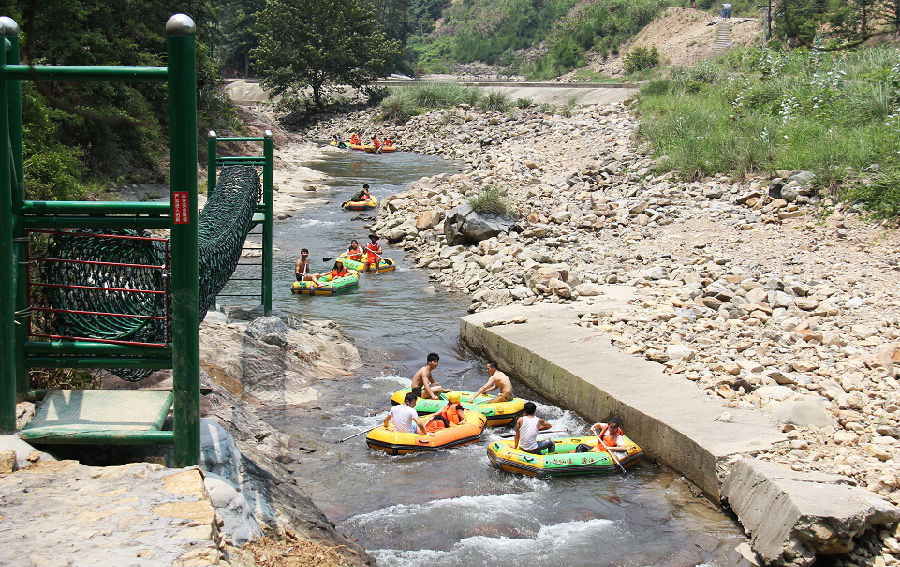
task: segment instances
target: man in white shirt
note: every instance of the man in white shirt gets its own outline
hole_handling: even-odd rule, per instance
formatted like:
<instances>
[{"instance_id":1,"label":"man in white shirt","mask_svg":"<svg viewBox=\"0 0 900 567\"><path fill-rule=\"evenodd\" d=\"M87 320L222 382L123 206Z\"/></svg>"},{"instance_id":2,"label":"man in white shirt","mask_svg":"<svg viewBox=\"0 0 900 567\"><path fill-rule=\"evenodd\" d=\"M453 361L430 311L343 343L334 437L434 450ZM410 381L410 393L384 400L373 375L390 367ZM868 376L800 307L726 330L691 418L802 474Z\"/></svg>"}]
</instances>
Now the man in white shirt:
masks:
<instances>
[{"instance_id":1,"label":"man in white shirt","mask_svg":"<svg viewBox=\"0 0 900 567\"><path fill-rule=\"evenodd\" d=\"M536 406L533 402L528 402L524 404L524 415L518 418L515 429L515 439L514 448L519 449L531 453L540 454L543 449L547 449L548 454L555 452L555 445L553 441L549 439L545 439L540 441L536 439L539 431L550 429L553 424L535 416Z\"/></svg>"},{"instance_id":2,"label":"man in white shirt","mask_svg":"<svg viewBox=\"0 0 900 567\"><path fill-rule=\"evenodd\" d=\"M418 416L415 407L418 397L412 392L406 394L404 400L404 404L393 406L383 424L385 428L392 420L394 424L394 431L402 433L419 433L425 436L426 432L424 426Z\"/></svg>"}]
</instances>

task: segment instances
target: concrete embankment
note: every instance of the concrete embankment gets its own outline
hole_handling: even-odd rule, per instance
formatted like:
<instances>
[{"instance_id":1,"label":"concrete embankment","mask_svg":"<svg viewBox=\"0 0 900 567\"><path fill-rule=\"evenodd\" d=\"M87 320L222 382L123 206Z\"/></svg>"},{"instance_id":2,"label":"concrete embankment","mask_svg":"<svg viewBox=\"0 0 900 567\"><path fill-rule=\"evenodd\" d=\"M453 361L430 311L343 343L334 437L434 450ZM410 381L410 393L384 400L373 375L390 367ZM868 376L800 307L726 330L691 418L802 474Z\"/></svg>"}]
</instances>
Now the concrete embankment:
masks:
<instances>
[{"instance_id":1,"label":"concrete embankment","mask_svg":"<svg viewBox=\"0 0 900 567\"><path fill-rule=\"evenodd\" d=\"M812 565L817 554L848 552L853 546L852 539L870 525L896 523L900 515L897 509L871 492L844 484L846 479L830 475L799 473L751 457L788 439L768 416L753 408L727 407L703 394L696 386L664 374L662 365L623 353L612 345L605 333L576 325L580 313L574 307L556 304L540 304L532 306L511 305L467 316L461 320L461 336L469 346L498 361L499 366L554 402L592 421L618 416L628 435L641 445L646 455L682 473L716 503L730 503L764 562L775 565ZM616 309L627 301L632 290L608 285L604 290L608 301L590 306L591 311Z\"/></svg>"}]
</instances>

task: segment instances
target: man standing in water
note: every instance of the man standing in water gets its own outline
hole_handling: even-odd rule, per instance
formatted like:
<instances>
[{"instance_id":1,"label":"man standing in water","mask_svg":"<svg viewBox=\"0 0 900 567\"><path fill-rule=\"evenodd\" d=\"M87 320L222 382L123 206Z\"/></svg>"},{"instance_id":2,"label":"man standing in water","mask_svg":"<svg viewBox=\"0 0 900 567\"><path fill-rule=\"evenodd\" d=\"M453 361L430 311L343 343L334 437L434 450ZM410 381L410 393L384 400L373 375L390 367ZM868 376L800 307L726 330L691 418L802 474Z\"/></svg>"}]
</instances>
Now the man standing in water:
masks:
<instances>
[{"instance_id":1,"label":"man standing in water","mask_svg":"<svg viewBox=\"0 0 900 567\"><path fill-rule=\"evenodd\" d=\"M555 452L555 445L553 441L548 438L537 442L537 436L539 431L550 429L553 424L535 416L536 406L533 402L526 402L524 405L524 415L518 418L516 423L514 449L522 449L523 451L535 454L540 454L543 449L547 449L548 454Z\"/></svg>"},{"instance_id":2,"label":"man standing in water","mask_svg":"<svg viewBox=\"0 0 900 567\"><path fill-rule=\"evenodd\" d=\"M431 372L438 366L439 356L437 353L428 353L426 361L426 365L419 369L413 378L411 386L413 392L417 397L421 397L427 399L437 399L437 395L445 391L434 379Z\"/></svg>"},{"instance_id":3,"label":"man standing in water","mask_svg":"<svg viewBox=\"0 0 900 567\"><path fill-rule=\"evenodd\" d=\"M473 403L478 396L484 393L499 389L500 391L498 395L488 401L489 404L513 401L513 396L510 378L504 373L497 369L497 363L494 361L489 361L485 367L489 376L487 383L483 386L469 399L469 403Z\"/></svg>"}]
</instances>

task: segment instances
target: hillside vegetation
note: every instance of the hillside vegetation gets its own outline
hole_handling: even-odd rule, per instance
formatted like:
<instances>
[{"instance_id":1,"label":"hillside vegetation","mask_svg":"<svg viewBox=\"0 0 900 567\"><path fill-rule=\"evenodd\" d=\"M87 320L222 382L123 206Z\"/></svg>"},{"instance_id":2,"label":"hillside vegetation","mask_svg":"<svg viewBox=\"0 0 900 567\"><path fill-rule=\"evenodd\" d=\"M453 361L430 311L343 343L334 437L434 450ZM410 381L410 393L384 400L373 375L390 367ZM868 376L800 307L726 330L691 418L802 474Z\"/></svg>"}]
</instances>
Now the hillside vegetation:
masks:
<instances>
[{"instance_id":1,"label":"hillside vegetation","mask_svg":"<svg viewBox=\"0 0 900 567\"><path fill-rule=\"evenodd\" d=\"M823 52L750 48L732 50L726 55L673 73L670 78L651 81L642 86L637 107L643 115L639 133L652 143L661 159L661 169L678 171L689 180L728 171L739 177L747 173L805 169L815 172L817 185L834 191L835 195L857 201L882 216L900 216L900 191L898 187L900 125L900 50L895 45L851 51Z\"/></svg>"}]
</instances>

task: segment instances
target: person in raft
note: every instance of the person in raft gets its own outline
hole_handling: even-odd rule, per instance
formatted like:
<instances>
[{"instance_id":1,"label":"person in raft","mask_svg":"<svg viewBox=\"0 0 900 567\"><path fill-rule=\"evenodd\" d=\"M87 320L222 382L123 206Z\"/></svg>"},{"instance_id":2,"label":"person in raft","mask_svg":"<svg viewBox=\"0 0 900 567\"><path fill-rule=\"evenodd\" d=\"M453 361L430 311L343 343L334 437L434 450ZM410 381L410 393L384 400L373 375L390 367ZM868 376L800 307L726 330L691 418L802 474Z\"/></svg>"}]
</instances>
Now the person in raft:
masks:
<instances>
[{"instance_id":1,"label":"person in raft","mask_svg":"<svg viewBox=\"0 0 900 567\"><path fill-rule=\"evenodd\" d=\"M537 442L537 436L540 431L550 429L553 424L535 416L536 406L533 402L526 402L524 405L524 415L517 419L515 429L515 433L514 448L522 450L529 453L540 454L542 450L547 449L548 454L555 452L555 445L553 441L549 439L544 439Z\"/></svg>"},{"instance_id":2,"label":"person in raft","mask_svg":"<svg viewBox=\"0 0 900 567\"><path fill-rule=\"evenodd\" d=\"M592 425L590 431L599 437L600 441L595 448L585 443L579 444L573 452L587 452L591 451L604 452L612 448L616 453L616 457L620 460L627 456L627 448L625 442L624 434L617 419L613 418L606 423L599 422Z\"/></svg>"},{"instance_id":3,"label":"person in raft","mask_svg":"<svg viewBox=\"0 0 900 567\"><path fill-rule=\"evenodd\" d=\"M317 273L304 276L303 281L311 281L315 283L316 287L324 287L328 282L320 282L319 279L326 276L330 276L330 281L343 276L346 276L348 272L341 259L337 258L334 263L331 271L327 273Z\"/></svg>"},{"instance_id":4,"label":"person in raft","mask_svg":"<svg viewBox=\"0 0 900 567\"><path fill-rule=\"evenodd\" d=\"M351 241L346 254L346 258L351 260L358 261L362 260L363 254L363 250L356 239Z\"/></svg>"},{"instance_id":5,"label":"person in raft","mask_svg":"<svg viewBox=\"0 0 900 567\"><path fill-rule=\"evenodd\" d=\"M499 394L494 397L487 402L489 404L513 401L512 387L510 379L504 372L497 370L497 363L493 361L489 361L485 367L489 376L487 383L478 390L467 402L473 403L478 396L484 393L499 389Z\"/></svg>"},{"instance_id":6,"label":"person in raft","mask_svg":"<svg viewBox=\"0 0 900 567\"><path fill-rule=\"evenodd\" d=\"M339 148L346 148L347 146L346 142L341 138L339 134L334 134L332 138L332 142L333 141L335 146Z\"/></svg>"},{"instance_id":7,"label":"person in raft","mask_svg":"<svg viewBox=\"0 0 900 567\"><path fill-rule=\"evenodd\" d=\"M308 259L309 251L304 248L301 251L301 256L295 264L295 272L296 280L299 281L303 280L305 275L310 274L310 267Z\"/></svg>"},{"instance_id":8,"label":"person in raft","mask_svg":"<svg viewBox=\"0 0 900 567\"><path fill-rule=\"evenodd\" d=\"M349 138L349 143L355 145L359 145L361 141L361 140L357 133L353 132L352 132Z\"/></svg>"},{"instance_id":9,"label":"person in raft","mask_svg":"<svg viewBox=\"0 0 900 567\"><path fill-rule=\"evenodd\" d=\"M383 153L381 152L382 142L377 138L377 134L372 136L372 140L371 142L374 147L376 153Z\"/></svg>"},{"instance_id":10,"label":"person in raft","mask_svg":"<svg viewBox=\"0 0 900 567\"><path fill-rule=\"evenodd\" d=\"M393 421L395 432L406 433L419 433L423 435L427 434L424 426L415 409L414 410L417 400L417 396L410 392L405 395L404 404L393 406L383 422L384 427L388 426L389 422Z\"/></svg>"},{"instance_id":11,"label":"person in raft","mask_svg":"<svg viewBox=\"0 0 900 567\"><path fill-rule=\"evenodd\" d=\"M441 422L445 428L461 424L465 419L465 410L461 404L461 396L459 392L450 392L447 397L449 404L439 413L432 418L435 422Z\"/></svg>"},{"instance_id":12,"label":"person in raft","mask_svg":"<svg viewBox=\"0 0 900 567\"><path fill-rule=\"evenodd\" d=\"M373 271L377 271L380 257L383 252L381 246L377 243L378 237L375 233L369 235L370 242L365 245L366 259L363 264L361 272L367 272L370 265L373 267Z\"/></svg>"},{"instance_id":13,"label":"person in raft","mask_svg":"<svg viewBox=\"0 0 900 567\"><path fill-rule=\"evenodd\" d=\"M435 382L432 372L438 365L440 356L436 353L428 353L426 360L426 365L421 368L414 376L411 383L412 393L419 397L427 399L437 399L437 395L445 391L439 384Z\"/></svg>"},{"instance_id":14,"label":"person in raft","mask_svg":"<svg viewBox=\"0 0 900 567\"><path fill-rule=\"evenodd\" d=\"M371 196L368 182L362 185L362 189L358 191L351 197L350 201L365 201L371 199Z\"/></svg>"}]
</instances>

